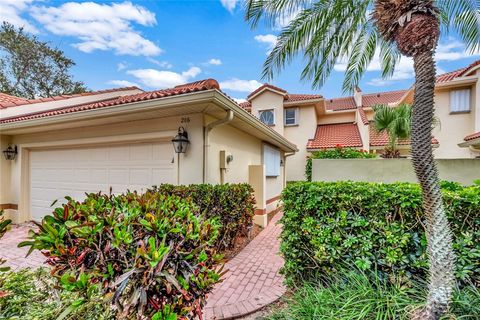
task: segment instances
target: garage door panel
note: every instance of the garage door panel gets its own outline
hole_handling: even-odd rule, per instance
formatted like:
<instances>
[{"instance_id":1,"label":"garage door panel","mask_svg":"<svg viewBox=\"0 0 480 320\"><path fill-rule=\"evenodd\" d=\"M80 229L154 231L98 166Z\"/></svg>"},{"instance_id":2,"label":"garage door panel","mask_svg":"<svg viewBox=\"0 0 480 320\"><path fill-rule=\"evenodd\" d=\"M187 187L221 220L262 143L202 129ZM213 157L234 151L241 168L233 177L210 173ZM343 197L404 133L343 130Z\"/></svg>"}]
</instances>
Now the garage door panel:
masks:
<instances>
[{"instance_id":1,"label":"garage door panel","mask_svg":"<svg viewBox=\"0 0 480 320\"><path fill-rule=\"evenodd\" d=\"M76 199L81 200L85 197L85 193L109 192L120 193L130 190L144 191L154 185L165 183L174 183L174 166L171 162L173 151L170 143L136 143L136 144L80 148L32 151L30 155L30 212L33 219L39 220L46 214L51 213L50 205L54 200L58 200L57 205L64 203L64 197L68 195Z\"/></svg>"}]
</instances>

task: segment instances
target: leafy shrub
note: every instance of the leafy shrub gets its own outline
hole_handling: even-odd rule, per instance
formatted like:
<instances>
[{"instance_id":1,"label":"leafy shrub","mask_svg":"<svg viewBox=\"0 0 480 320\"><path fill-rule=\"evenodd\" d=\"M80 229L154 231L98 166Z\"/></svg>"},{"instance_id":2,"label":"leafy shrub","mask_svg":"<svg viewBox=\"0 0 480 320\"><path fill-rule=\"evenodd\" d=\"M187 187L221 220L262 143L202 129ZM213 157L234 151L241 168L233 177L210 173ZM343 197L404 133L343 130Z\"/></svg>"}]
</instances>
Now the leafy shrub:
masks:
<instances>
[{"instance_id":1,"label":"leafy shrub","mask_svg":"<svg viewBox=\"0 0 480 320\"><path fill-rule=\"evenodd\" d=\"M2 210L0 210L0 240L8 230L9 226L10 225L12 221L9 219L5 219L3 215L4 215L4 211ZM11 268L7 267L1 267L6 261L6 260L0 258L0 268L0 272L4 272L9 270Z\"/></svg>"},{"instance_id":2,"label":"leafy shrub","mask_svg":"<svg viewBox=\"0 0 480 320\"><path fill-rule=\"evenodd\" d=\"M52 320L56 319L72 306L76 300L82 297L77 293L73 293L56 287L55 281L49 274L46 269L41 268L36 270L24 269L14 272L9 272L0 274L0 288L5 291L0 297L0 319L31 319ZM68 314L66 319L73 320L114 320L113 315L108 308L97 302L101 301L100 296L79 306L73 310Z\"/></svg>"},{"instance_id":3,"label":"leafy shrub","mask_svg":"<svg viewBox=\"0 0 480 320\"><path fill-rule=\"evenodd\" d=\"M325 320L337 319L346 320L366 319L389 320L393 319L400 320L409 320L413 311L419 307L418 301L422 301L425 294L424 286L414 283L410 286L392 285L378 279L375 274L368 274L354 271L346 272L342 271L325 281L315 281L307 282L299 288L292 297L286 299L285 307L276 310L270 315L265 320L302 320L306 319ZM450 307L449 314L441 319L459 319L472 320L477 319L480 312L480 294L476 288L470 286L456 291Z\"/></svg>"},{"instance_id":4,"label":"leafy shrub","mask_svg":"<svg viewBox=\"0 0 480 320\"><path fill-rule=\"evenodd\" d=\"M332 149L325 149L318 151L314 151L307 159L305 174L307 181L312 181L312 159L358 159L358 158L362 159L375 158L376 154L372 154L364 150L360 150L353 148L346 148L339 145Z\"/></svg>"},{"instance_id":5,"label":"leafy shrub","mask_svg":"<svg viewBox=\"0 0 480 320\"><path fill-rule=\"evenodd\" d=\"M420 190L418 185L405 183L388 184L366 183L361 182L313 183L302 182L289 185L283 192L284 214L282 221L284 227L281 236L281 250L286 260L283 270L290 284L320 276L329 277L345 263L356 266L364 271L376 267L381 276L393 282L403 283L416 276L426 278L425 270L428 266L426 252L426 240L424 232ZM456 277L463 283L471 282L475 285L480 285L480 186L473 186L454 191L444 190L444 200L448 216L454 236L454 247L457 257Z\"/></svg>"},{"instance_id":6,"label":"leafy shrub","mask_svg":"<svg viewBox=\"0 0 480 320\"><path fill-rule=\"evenodd\" d=\"M82 293L83 299L76 300L74 307L78 307L89 301L99 292L105 297L104 302L115 304L116 317L126 319L135 317L139 319L145 317L155 319L187 319L199 315L205 302L205 296L219 280L220 274L214 269L220 257L215 253L214 244L219 234L219 221L215 218L206 219L198 212L198 208L189 202L173 196L150 192L140 195L135 192L117 196L90 193L82 203L67 197L68 202L60 208L56 208L51 216L46 216L40 225L38 233L31 231L31 240L20 244L22 246L31 246L30 250L36 249L41 250L48 257L47 262L53 267L52 272L60 281L61 285L67 290Z\"/></svg>"},{"instance_id":7,"label":"leafy shrub","mask_svg":"<svg viewBox=\"0 0 480 320\"><path fill-rule=\"evenodd\" d=\"M253 220L255 200L253 196L253 188L248 184L226 184L220 185L200 184L185 186L177 186L165 184L159 186L155 186L152 191L163 194L179 196L181 198L189 199L199 207L201 213L208 218L218 218L220 223L219 236L215 242L216 248L221 251L232 247L236 239L241 235L245 235Z\"/></svg>"}]
</instances>

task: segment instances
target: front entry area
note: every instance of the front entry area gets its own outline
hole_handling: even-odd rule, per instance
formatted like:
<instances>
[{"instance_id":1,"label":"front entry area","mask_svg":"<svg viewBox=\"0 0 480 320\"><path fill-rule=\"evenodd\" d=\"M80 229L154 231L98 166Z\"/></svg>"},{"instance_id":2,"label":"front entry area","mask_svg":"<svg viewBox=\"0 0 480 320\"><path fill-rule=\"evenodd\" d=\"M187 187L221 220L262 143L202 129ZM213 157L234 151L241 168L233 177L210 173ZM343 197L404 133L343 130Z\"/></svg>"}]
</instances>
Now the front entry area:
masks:
<instances>
[{"instance_id":1,"label":"front entry area","mask_svg":"<svg viewBox=\"0 0 480 320\"><path fill-rule=\"evenodd\" d=\"M170 142L149 142L145 143L113 144L88 147L31 150L29 158L30 168L30 188L29 192L30 200L30 219L38 221L52 211L51 204L57 199L56 207L63 202L66 195L78 200L84 199L85 193L98 192L110 193L110 187L113 193L120 193L130 190L143 191L152 186L164 183L175 183L175 173L173 161L174 153Z\"/></svg>"}]
</instances>

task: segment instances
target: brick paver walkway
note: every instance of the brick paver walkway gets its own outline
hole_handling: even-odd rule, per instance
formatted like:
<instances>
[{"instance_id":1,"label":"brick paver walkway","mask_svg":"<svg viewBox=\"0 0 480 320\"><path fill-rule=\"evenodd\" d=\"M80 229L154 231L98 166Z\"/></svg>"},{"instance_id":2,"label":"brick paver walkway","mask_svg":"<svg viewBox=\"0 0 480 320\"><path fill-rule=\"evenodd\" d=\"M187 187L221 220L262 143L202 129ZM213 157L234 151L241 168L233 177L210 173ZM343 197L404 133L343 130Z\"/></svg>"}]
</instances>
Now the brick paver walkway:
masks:
<instances>
[{"instance_id":1,"label":"brick paver walkway","mask_svg":"<svg viewBox=\"0 0 480 320\"><path fill-rule=\"evenodd\" d=\"M277 300L285 293L285 289L283 285L283 277L279 274L279 270L283 265L283 259L279 254L279 247L280 243L278 238L281 231L281 226L276 223L281 217L281 212L275 216L267 227L256 237L233 259L226 263L225 267L228 271L223 282L217 285L212 294L208 297L207 304L204 310L204 316L206 320L234 319L252 313Z\"/></svg>"},{"instance_id":2,"label":"brick paver walkway","mask_svg":"<svg viewBox=\"0 0 480 320\"><path fill-rule=\"evenodd\" d=\"M31 267L35 268L43 265L45 258L38 250L33 251L26 259L25 257L30 247L17 248L17 244L21 242L27 240L28 230L32 229L35 225L31 224L22 224L20 225L13 225L11 230L7 231L0 241L0 257L8 261L4 264L15 270L22 268Z\"/></svg>"},{"instance_id":3,"label":"brick paver walkway","mask_svg":"<svg viewBox=\"0 0 480 320\"><path fill-rule=\"evenodd\" d=\"M250 314L274 302L284 294L283 277L278 273L283 264L283 259L279 254L279 235L282 227L276 224L281 217L282 213L278 213L266 228L261 232L235 257L225 264L225 270L228 270L222 282L218 284L208 298L204 313L204 320L233 319ZM42 266L45 259L40 252L34 251L29 257L25 258L28 248L17 248L19 242L26 240L29 230L34 225L28 224L14 225L0 240L0 257L6 259L9 266L14 270L21 268Z\"/></svg>"}]
</instances>

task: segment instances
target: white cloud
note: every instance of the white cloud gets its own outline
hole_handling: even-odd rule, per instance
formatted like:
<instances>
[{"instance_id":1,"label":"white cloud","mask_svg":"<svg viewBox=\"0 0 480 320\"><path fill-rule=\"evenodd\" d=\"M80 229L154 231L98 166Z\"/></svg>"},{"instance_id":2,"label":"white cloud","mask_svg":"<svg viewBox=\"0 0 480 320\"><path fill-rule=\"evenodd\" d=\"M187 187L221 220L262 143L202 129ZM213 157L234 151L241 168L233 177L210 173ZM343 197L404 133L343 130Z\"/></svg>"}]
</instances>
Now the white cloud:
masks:
<instances>
[{"instance_id":1,"label":"white cloud","mask_svg":"<svg viewBox=\"0 0 480 320\"><path fill-rule=\"evenodd\" d=\"M155 59L148 57L150 58L147 58L148 61L161 67L161 68L170 69L174 66L173 65L167 61L159 61Z\"/></svg>"},{"instance_id":2,"label":"white cloud","mask_svg":"<svg viewBox=\"0 0 480 320\"><path fill-rule=\"evenodd\" d=\"M234 91L243 92L251 92L258 88L259 87L263 84L255 80L243 80L234 78L224 81L220 82L220 88L222 89L226 89Z\"/></svg>"},{"instance_id":3,"label":"white cloud","mask_svg":"<svg viewBox=\"0 0 480 320\"><path fill-rule=\"evenodd\" d=\"M135 5L130 2L103 4L92 2L67 2L58 7L35 6L31 10L31 15L49 31L56 35L77 37L79 41L73 45L80 50L87 53L97 50L112 50L119 55L152 56L160 54L163 50L151 41L142 37L131 25L135 23L144 26L152 26L156 24L155 14L141 6Z\"/></svg>"},{"instance_id":4,"label":"white cloud","mask_svg":"<svg viewBox=\"0 0 480 320\"><path fill-rule=\"evenodd\" d=\"M223 7L229 11L231 13L233 12L237 5L240 1L241 0L220 0L221 3Z\"/></svg>"},{"instance_id":5,"label":"white cloud","mask_svg":"<svg viewBox=\"0 0 480 320\"><path fill-rule=\"evenodd\" d=\"M25 31L33 33L37 33L39 31L29 22L21 17L21 13L26 10L29 5L34 1L32 0L0 0L0 22L8 22L17 27L23 27Z\"/></svg>"},{"instance_id":6,"label":"white cloud","mask_svg":"<svg viewBox=\"0 0 480 320\"><path fill-rule=\"evenodd\" d=\"M208 63L208 64L213 65L222 65L222 61L219 59L217 59L213 58L209 60Z\"/></svg>"},{"instance_id":7,"label":"white cloud","mask_svg":"<svg viewBox=\"0 0 480 320\"><path fill-rule=\"evenodd\" d=\"M134 86L138 87L140 86L136 83L125 80L111 80L107 83L109 84L120 87L129 87Z\"/></svg>"},{"instance_id":8,"label":"white cloud","mask_svg":"<svg viewBox=\"0 0 480 320\"><path fill-rule=\"evenodd\" d=\"M247 102L247 100L243 98L231 98L239 104L246 102Z\"/></svg>"},{"instance_id":9,"label":"white cloud","mask_svg":"<svg viewBox=\"0 0 480 320\"><path fill-rule=\"evenodd\" d=\"M197 67L191 67L191 68L181 73L178 73L170 71L151 69L146 69L128 70L126 74L132 75L137 78L140 82L149 87L161 89L166 88L170 88L180 84L183 84L188 82L199 74L201 73L201 69Z\"/></svg>"},{"instance_id":10,"label":"white cloud","mask_svg":"<svg viewBox=\"0 0 480 320\"><path fill-rule=\"evenodd\" d=\"M254 37L255 40L260 43L267 44L267 49L268 49L267 53L268 55L275 46L277 42L277 36L276 36L272 34L266 34L264 35L258 35Z\"/></svg>"}]
</instances>

